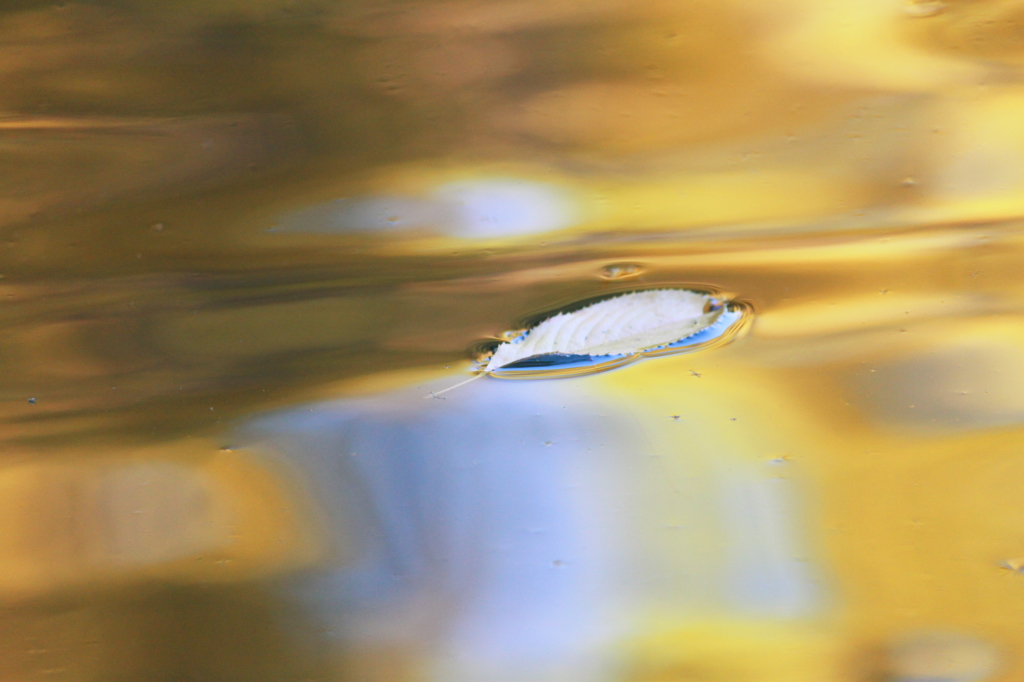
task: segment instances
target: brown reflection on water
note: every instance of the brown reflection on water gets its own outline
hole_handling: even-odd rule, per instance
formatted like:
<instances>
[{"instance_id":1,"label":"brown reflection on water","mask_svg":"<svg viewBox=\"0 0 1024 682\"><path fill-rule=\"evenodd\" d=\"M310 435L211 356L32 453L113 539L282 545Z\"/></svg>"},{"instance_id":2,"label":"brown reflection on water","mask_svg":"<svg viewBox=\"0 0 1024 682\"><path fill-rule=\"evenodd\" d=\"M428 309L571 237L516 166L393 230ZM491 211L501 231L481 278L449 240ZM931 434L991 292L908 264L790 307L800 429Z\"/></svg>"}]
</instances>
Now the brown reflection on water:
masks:
<instances>
[{"instance_id":1,"label":"brown reflection on water","mask_svg":"<svg viewBox=\"0 0 1024 682\"><path fill-rule=\"evenodd\" d=\"M0 588L5 598L17 601L42 595L74 593L77 588L118 584L156 577L175 582L231 582L308 564L320 554L317 538L308 531L309 521L297 494L258 462L228 450L212 451L208 443L176 442L172 447L133 451L129 457L80 456L74 459L12 463L0 471L0 485L3 489L3 577Z\"/></svg>"},{"instance_id":2,"label":"brown reflection on water","mask_svg":"<svg viewBox=\"0 0 1024 682\"><path fill-rule=\"evenodd\" d=\"M6 607L0 631L3 635L1 673L6 679L79 679L172 680L201 678L228 680L328 679L334 666L327 657L318 628L271 592L251 586L229 586L214 590L204 587L159 586L131 592L90 592L79 596Z\"/></svg>"},{"instance_id":3,"label":"brown reflection on water","mask_svg":"<svg viewBox=\"0 0 1024 682\"><path fill-rule=\"evenodd\" d=\"M1024 93L1020 85L1022 6L1017 0L717 1L530 0L50 2L17 0L0 9L0 679L468 680L1009 680L1020 676L1022 536L1018 520L1024 332L1020 278L1024 200ZM757 314L749 334L727 347L556 384L484 381L427 402L420 396L462 378L469 349L540 312L616 291L690 285L746 300Z\"/></svg>"}]
</instances>

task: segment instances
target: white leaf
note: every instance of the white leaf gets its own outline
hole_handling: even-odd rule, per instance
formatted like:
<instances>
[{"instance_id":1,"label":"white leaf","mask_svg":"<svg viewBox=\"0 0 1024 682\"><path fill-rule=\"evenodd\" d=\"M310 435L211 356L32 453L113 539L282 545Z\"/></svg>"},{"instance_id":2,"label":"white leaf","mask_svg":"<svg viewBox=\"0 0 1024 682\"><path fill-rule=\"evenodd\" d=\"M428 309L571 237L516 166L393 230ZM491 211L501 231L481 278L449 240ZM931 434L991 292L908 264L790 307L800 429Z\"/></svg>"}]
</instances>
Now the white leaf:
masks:
<instances>
[{"instance_id":1,"label":"white leaf","mask_svg":"<svg viewBox=\"0 0 1024 682\"><path fill-rule=\"evenodd\" d=\"M545 320L518 338L497 347L484 370L490 372L530 357L556 353L560 354L598 356L609 355L630 355L657 348L682 340L714 324L724 310L723 306L708 306L714 299L708 295L680 289L665 289L630 293L596 303L571 313L562 313Z\"/></svg>"}]
</instances>

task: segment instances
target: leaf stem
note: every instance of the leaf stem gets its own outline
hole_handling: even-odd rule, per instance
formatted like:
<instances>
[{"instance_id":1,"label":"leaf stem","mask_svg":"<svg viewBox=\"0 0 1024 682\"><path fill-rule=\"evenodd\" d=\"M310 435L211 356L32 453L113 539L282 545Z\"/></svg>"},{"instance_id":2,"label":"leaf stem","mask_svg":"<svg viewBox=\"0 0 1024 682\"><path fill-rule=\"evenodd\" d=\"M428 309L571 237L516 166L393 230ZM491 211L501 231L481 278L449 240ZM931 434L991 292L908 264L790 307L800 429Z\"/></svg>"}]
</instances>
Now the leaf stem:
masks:
<instances>
[{"instance_id":1,"label":"leaf stem","mask_svg":"<svg viewBox=\"0 0 1024 682\"><path fill-rule=\"evenodd\" d=\"M436 392L432 392L424 397L424 399L437 398L441 395L454 389L474 381L486 375L486 372L479 372L478 374L456 384Z\"/></svg>"}]
</instances>

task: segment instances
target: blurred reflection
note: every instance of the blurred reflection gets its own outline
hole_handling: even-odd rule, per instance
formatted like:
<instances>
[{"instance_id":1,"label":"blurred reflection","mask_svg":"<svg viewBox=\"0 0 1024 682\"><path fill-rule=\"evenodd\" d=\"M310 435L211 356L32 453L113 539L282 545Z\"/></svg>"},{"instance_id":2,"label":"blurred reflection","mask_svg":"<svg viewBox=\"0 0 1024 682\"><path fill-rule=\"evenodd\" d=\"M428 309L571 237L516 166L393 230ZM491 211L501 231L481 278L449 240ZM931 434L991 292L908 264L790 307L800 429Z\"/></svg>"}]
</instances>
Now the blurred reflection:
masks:
<instances>
[{"instance_id":1,"label":"blurred reflection","mask_svg":"<svg viewBox=\"0 0 1024 682\"><path fill-rule=\"evenodd\" d=\"M143 680L604 680L961 682L1017 675L1021 630L1024 331L1021 323L1024 198L1024 0L414 0L15 0L0 7L0 679ZM757 318L741 344L576 381L482 383L424 402L429 386L321 403L398 369L438 370L464 357L471 344L552 306L620 289L701 283L748 300Z\"/></svg>"},{"instance_id":2,"label":"blurred reflection","mask_svg":"<svg viewBox=\"0 0 1024 682\"><path fill-rule=\"evenodd\" d=\"M201 455L202 446L180 443L177 451L197 450L201 460L192 462L148 456L87 462L44 462L9 464L0 469L0 598L15 600L73 592L76 588L108 584L128 584L155 579L176 582L236 582L309 565L318 555L316 538L311 535L295 490L252 459L228 451Z\"/></svg>"},{"instance_id":3,"label":"blurred reflection","mask_svg":"<svg viewBox=\"0 0 1024 682\"><path fill-rule=\"evenodd\" d=\"M678 443L662 454L652 443L652 424L634 417L627 405L596 399L583 381L486 381L435 399L423 400L425 387L362 400L315 404L258 420L243 432L253 446L293 468L321 506L321 522L339 550L354 557L321 579L299 586L310 606L332 619L343 640L362 649L394 648L421 652L431 680L618 680L625 641L647 636L658 611L689 628L771 628L773 623L796 623L823 616L821 589L803 548L802 525L789 482L719 439L712 452ZM687 655L710 658L721 643L714 637ZM797 631L777 643L799 649L805 636Z\"/></svg>"},{"instance_id":4,"label":"blurred reflection","mask_svg":"<svg viewBox=\"0 0 1024 682\"><path fill-rule=\"evenodd\" d=\"M209 189L287 160L294 152L294 134L287 129L280 117L247 115L190 117L182 119L160 119L81 117L30 118L5 116L0 108L0 165L6 181L0 191L0 228L30 219L45 219L82 211L83 207L98 208L124 196L148 197L188 186L190 190Z\"/></svg>"},{"instance_id":5,"label":"blurred reflection","mask_svg":"<svg viewBox=\"0 0 1024 682\"><path fill-rule=\"evenodd\" d=\"M429 230L460 237L491 238L557 230L572 226L578 221L577 210L567 194L553 186L523 180L492 178L442 184L434 189L430 198L387 196L341 199L290 214L281 219L280 229L287 231L323 233L402 230Z\"/></svg>"},{"instance_id":6,"label":"blurred reflection","mask_svg":"<svg viewBox=\"0 0 1024 682\"><path fill-rule=\"evenodd\" d=\"M977 682L991 678L998 673L1001 666L999 653L991 643L964 635L946 632L923 632L908 635L893 643L888 652L887 663L887 678L897 682Z\"/></svg>"},{"instance_id":7,"label":"blurred reflection","mask_svg":"<svg viewBox=\"0 0 1024 682\"><path fill-rule=\"evenodd\" d=\"M142 680L158 682L197 680L281 682L332 678L334 666L324 645L319 626L267 589L247 583L214 589L204 585L156 585L133 589L86 590L76 595L55 596L25 603L5 603L0 626L0 678L7 680Z\"/></svg>"},{"instance_id":8,"label":"blurred reflection","mask_svg":"<svg viewBox=\"0 0 1024 682\"><path fill-rule=\"evenodd\" d=\"M850 381L858 401L876 419L888 424L940 432L1018 425L1024 422L1024 400L1019 389L1024 378L1024 329L1017 318L994 316L979 320L960 320L956 330L949 330L938 339L931 339L912 352L893 354L852 375Z\"/></svg>"},{"instance_id":9,"label":"blurred reflection","mask_svg":"<svg viewBox=\"0 0 1024 682\"><path fill-rule=\"evenodd\" d=\"M141 449L113 456L84 452L72 460L7 462L0 466L0 605L0 680L167 680L200 679L277 681L320 678L333 668L318 623L268 587L267 579L315 566L322 556L322 544L312 531L300 492L284 477L246 453L220 450L203 441L179 441L168 447Z\"/></svg>"}]
</instances>

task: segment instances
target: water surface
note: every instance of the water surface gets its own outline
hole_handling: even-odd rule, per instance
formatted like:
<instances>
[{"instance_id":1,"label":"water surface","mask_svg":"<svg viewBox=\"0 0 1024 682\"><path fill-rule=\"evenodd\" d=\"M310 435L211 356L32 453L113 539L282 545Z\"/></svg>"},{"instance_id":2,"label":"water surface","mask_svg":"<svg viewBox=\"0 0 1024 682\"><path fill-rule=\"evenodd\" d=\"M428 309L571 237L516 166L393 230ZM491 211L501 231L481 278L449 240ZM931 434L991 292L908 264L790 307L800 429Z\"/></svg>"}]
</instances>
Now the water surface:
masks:
<instances>
[{"instance_id":1,"label":"water surface","mask_svg":"<svg viewBox=\"0 0 1024 682\"><path fill-rule=\"evenodd\" d=\"M0 529L0 678L24 680L728 680L1011 680L1020 677L1022 537L1024 326L1019 268L1024 256L1024 99L1019 2L517 1L328 2L316 0L18 3L0 8ZM479 348L528 321L614 292L664 287L713 291L750 307L751 325L730 343L569 379L516 381L485 379L430 400L422 397L465 377Z\"/></svg>"}]
</instances>

